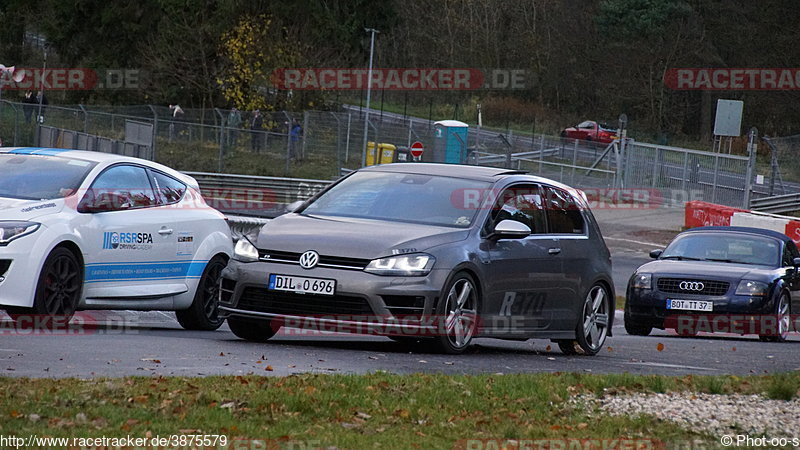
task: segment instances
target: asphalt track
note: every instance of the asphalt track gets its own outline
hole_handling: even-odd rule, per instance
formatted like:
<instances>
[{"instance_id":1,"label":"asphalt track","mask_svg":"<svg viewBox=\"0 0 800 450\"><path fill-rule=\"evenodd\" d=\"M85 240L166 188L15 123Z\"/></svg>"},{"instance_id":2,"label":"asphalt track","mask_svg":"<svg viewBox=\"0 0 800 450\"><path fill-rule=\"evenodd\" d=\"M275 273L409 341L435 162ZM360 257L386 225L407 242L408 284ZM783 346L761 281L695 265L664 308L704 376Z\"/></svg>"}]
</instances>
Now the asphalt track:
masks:
<instances>
[{"instance_id":1,"label":"asphalt track","mask_svg":"<svg viewBox=\"0 0 800 450\"><path fill-rule=\"evenodd\" d=\"M285 329L269 342L261 344L239 340L224 326L216 332L195 332L182 330L170 312L112 312L89 311L80 313L80 319L93 326L79 327L74 331L51 334L15 330L9 318L0 313L0 374L8 376L43 377L99 377L173 375L195 376L252 374L282 376L299 373L366 373L370 372L474 374L542 372L620 373L680 375L687 374L759 374L799 370L800 337L794 334L787 343L763 343L753 336L702 334L695 338L678 337L675 333L656 330L648 337L629 336L623 330L621 312L617 313L613 334L599 354L592 357L564 356L558 346L546 340L510 341L479 338L466 354L455 356L437 354L395 342L385 337L299 332ZM650 211L594 211L612 254L617 295L622 295L628 278L639 265L649 260L647 253L650 249L663 246L674 236L682 221L682 210L654 210Z\"/></svg>"}]
</instances>

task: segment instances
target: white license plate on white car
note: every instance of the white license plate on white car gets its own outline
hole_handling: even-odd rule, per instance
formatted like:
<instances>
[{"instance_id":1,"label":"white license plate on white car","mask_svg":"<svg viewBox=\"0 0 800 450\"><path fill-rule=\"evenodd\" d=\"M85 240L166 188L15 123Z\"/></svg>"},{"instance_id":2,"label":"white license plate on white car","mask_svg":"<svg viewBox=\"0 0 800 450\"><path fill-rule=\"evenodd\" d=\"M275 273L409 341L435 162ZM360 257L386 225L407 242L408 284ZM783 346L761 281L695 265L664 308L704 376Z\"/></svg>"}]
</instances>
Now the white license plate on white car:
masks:
<instances>
[{"instance_id":1,"label":"white license plate on white car","mask_svg":"<svg viewBox=\"0 0 800 450\"><path fill-rule=\"evenodd\" d=\"M336 281L332 279L328 279L310 278L293 276L274 274L270 274L269 279L268 289L271 290L281 291L304 294L329 295L334 295L335 289Z\"/></svg>"},{"instance_id":2,"label":"white license plate on white car","mask_svg":"<svg viewBox=\"0 0 800 450\"><path fill-rule=\"evenodd\" d=\"M704 311L709 312L713 311L713 302L709 301L681 300L675 299L668 299L666 302L666 309L679 310Z\"/></svg>"}]
</instances>

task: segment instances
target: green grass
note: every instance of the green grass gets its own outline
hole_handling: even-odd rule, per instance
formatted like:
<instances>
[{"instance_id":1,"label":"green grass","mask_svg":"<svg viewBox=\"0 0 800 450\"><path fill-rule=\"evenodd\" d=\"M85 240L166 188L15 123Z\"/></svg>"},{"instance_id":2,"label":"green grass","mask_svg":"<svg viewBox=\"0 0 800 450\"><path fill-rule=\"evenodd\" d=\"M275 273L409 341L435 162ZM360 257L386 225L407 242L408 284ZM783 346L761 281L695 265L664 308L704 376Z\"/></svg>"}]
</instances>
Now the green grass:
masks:
<instances>
[{"instance_id":1,"label":"green grass","mask_svg":"<svg viewBox=\"0 0 800 450\"><path fill-rule=\"evenodd\" d=\"M175 433L224 434L230 439L307 440L320 447L355 448L451 448L460 439L611 439L625 437L649 438L670 442L712 438L647 417L588 417L591 412L568 405L571 395L643 392L695 391L713 393L769 393L780 384L780 398L788 398L788 387L800 385L800 374L794 373L769 377L637 376L629 374L603 375L565 373L549 374L459 376L419 374L398 375L379 373L367 375L308 375L284 377L237 376L197 378L136 377L116 379L40 379L0 378L0 435L73 437L170 435Z\"/></svg>"}]
</instances>

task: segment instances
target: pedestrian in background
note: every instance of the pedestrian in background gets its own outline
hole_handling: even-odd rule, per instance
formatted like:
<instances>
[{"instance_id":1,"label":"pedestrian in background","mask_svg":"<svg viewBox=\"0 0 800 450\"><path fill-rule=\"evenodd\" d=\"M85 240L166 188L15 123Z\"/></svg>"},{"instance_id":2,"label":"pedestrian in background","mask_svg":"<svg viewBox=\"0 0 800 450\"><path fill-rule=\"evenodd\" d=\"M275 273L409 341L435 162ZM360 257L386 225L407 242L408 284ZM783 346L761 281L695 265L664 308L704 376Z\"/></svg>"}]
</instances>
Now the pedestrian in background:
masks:
<instances>
[{"instance_id":1,"label":"pedestrian in background","mask_svg":"<svg viewBox=\"0 0 800 450\"><path fill-rule=\"evenodd\" d=\"M251 145L251 149L256 152L260 152L262 146L263 130L263 118L261 115L260 110L256 109L250 124L250 127L252 135Z\"/></svg>"},{"instance_id":2,"label":"pedestrian in background","mask_svg":"<svg viewBox=\"0 0 800 450\"><path fill-rule=\"evenodd\" d=\"M184 113L181 107L177 104L170 104L169 107L172 116L172 120L169 126L169 138L171 142L175 138L178 133L180 135L181 129L176 127L176 121L180 121L183 119Z\"/></svg>"},{"instance_id":3,"label":"pedestrian in background","mask_svg":"<svg viewBox=\"0 0 800 450\"><path fill-rule=\"evenodd\" d=\"M36 97L33 95L32 91L28 90L25 94L23 101L23 110L26 123L30 123L33 113L35 106L38 102Z\"/></svg>"},{"instance_id":4,"label":"pedestrian in background","mask_svg":"<svg viewBox=\"0 0 800 450\"><path fill-rule=\"evenodd\" d=\"M237 145L239 130L242 124L242 119L240 111L235 107L233 107L228 115L227 125L229 129L228 132L228 140L229 146L234 147Z\"/></svg>"},{"instance_id":5,"label":"pedestrian in background","mask_svg":"<svg viewBox=\"0 0 800 450\"><path fill-rule=\"evenodd\" d=\"M290 136L291 152L293 156L296 160L302 160L303 155L301 153L300 139L302 135L303 131L302 127L297 120L298 119L294 119L290 128Z\"/></svg>"}]
</instances>

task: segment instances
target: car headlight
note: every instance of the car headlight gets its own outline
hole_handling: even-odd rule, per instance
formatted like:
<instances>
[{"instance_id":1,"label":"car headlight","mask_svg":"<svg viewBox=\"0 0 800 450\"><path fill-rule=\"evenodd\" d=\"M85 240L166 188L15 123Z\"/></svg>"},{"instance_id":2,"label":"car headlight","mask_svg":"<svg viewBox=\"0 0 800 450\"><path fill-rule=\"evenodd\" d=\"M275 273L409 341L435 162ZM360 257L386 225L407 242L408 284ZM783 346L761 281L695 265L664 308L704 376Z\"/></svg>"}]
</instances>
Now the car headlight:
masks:
<instances>
[{"instance_id":1,"label":"car headlight","mask_svg":"<svg viewBox=\"0 0 800 450\"><path fill-rule=\"evenodd\" d=\"M377 259L370 262L364 270L369 273L381 275L400 276L418 276L427 275L431 270L434 264L435 260L433 256L425 254L412 254L410 255L402 255Z\"/></svg>"},{"instance_id":2,"label":"car headlight","mask_svg":"<svg viewBox=\"0 0 800 450\"><path fill-rule=\"evenodd\" d=\"M652 289L652 274L646 273L642 273L640 274L635 274L632 281L632 287L638 289Z\"/></svg>"},{"instance_id":3,"label":"car headlight","mask_svg":"<svg viewBox=\"0 0 800 450\"><path fill-rule=\"evenodd\" d=\"M235 259L241 262L254 262L259 260L259 255L258 250L246 236L242 236L237 242L234 248L234 259Z\"/></svg>"},{"instance_id":4,"label":"car headlight","mask_svg":"<svg viewBox=\"0 0 800 450\"><path fill-rule=\"evenodd\" d=\"M0 246L6 245L13 240L35 232L39 228L40 224L39 223L23 221L0 221Z\"/></svg>"},{"instance_id":5,"label":"car headlight","mask_svg":"<svg viewBox=\"0 0 800 450\"><path fill-rule=\"evenodd\" d=\"M759 296L766 295L768 290L768 284L762 282L751 280L741 280L739 283L735 292L736 295Z\"/></svg>"}]
</instances>

